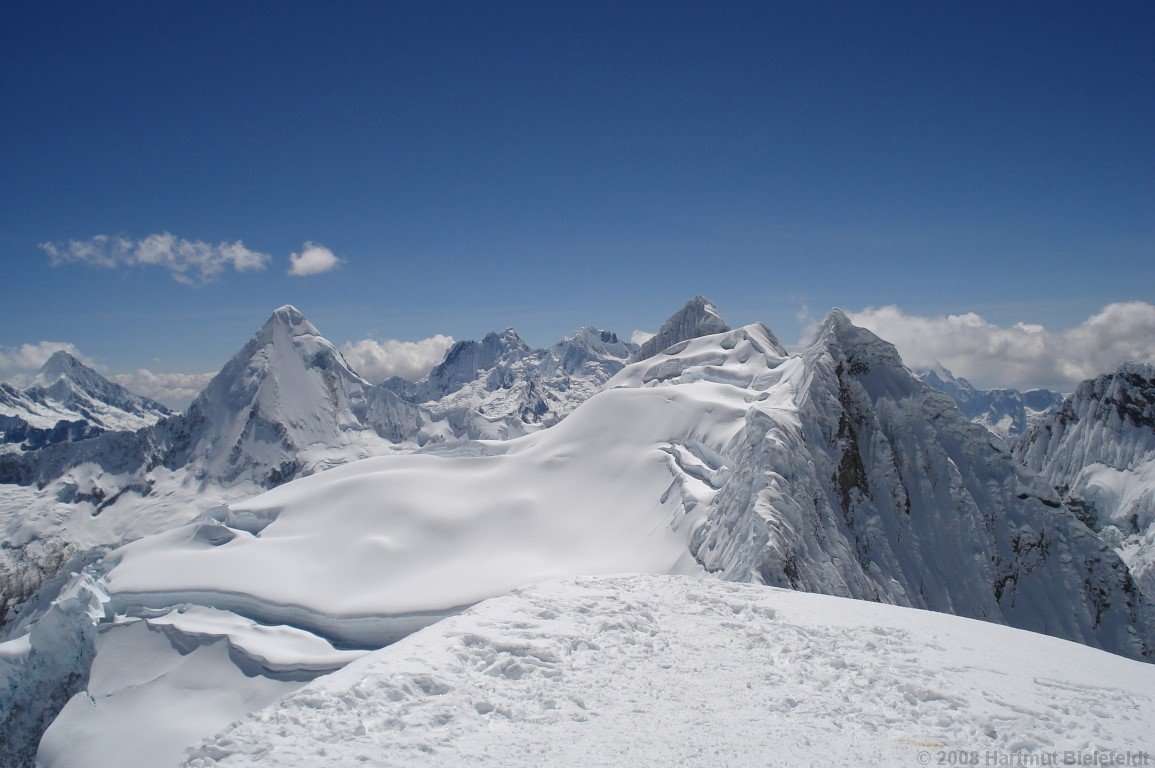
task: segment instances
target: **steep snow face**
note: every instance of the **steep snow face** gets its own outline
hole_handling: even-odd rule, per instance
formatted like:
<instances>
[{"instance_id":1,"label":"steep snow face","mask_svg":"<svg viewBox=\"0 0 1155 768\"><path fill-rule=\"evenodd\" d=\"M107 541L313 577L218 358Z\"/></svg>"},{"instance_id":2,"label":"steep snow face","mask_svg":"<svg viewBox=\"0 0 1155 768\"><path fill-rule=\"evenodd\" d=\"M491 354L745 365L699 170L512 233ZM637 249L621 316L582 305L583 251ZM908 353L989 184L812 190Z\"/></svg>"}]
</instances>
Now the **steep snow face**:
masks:
<instances>
[{"instance_id":1,"label":"steep snow face","mask_svg":"<svg viewBox=\"0 0 1155 768\"><path fill-rule=\"evenodd\" d=\"M741 436L727 450L732 471L692 545L702 564L727 578L925 608L1006 623L1139 657L1150 652L1151 605L1133 588L1126 567L1102 541L1074 518L1043 479L1019 465L998 439L965 418L949 400L912 378L892 345L855 326L836 309L798 361L802 369L789 416L755 402Z\"/></svg>"},{"instance_id":2,"label":"steep snow face","mask_svg":"<svg viewBox=\"0 0 1155 768\"><path fill-rule=\"evenodd\" d=\"M187 533L128 546L108 578L113 600L162 608L178 596L201 595L214 607L280 618L290 604L312 630L330 632L345 621L360 643L394 638L386 621L362 636L354 618L407 616L453 609L534 581L574 574L624 571L668 572L702 565L734 579L941 610L1047 632L1130 655L1145 654L1150 606L1132 589L1125 566L1104 543L1063 508L1052 488L1014 460L995 438L909 374L893 347L834 312L807 353L790 358L763 325L685 341L652 359L629 365L557 427L504 443L469 443L359 462L289 484L216 515L228 532L225 544L209 546Z\"/></svg>"},{"instance_id":3,"label":"steep snow face","mask_svg":"<svg viewBox=\"0 0 1155 768\"><path fill-rule=\"evenodd\" d=\"M187 429L187 446L177 445L165 462L172 467L195 462L204 475L230 481L244 474L273 485L299 471L297 452L314 444L339 445L349 442L346 436L364 428L360 417L368 408L367 393L371 386L349 368L337 350L294 307L288 306L277 309L255 336L231 359L184 413L181 427Z\"/></svg>"},{"instance_id":4,"label":"steep snow face","mask_svg":"<svg viewBox=\"0 0 1155 768\"><path fill-rule=\"evenodd\" d=\"M90 438L107 431L136 430L152 425L173 412L161 404L135 394L102 376L66 352L58 351L47 360L28 387L20 390L8 384L0 384L0 450L34 450L48 445Z\"/></svg>"},{"instance_id":5,"label":"steep snow face","mask_svg":"<svg viewBox=\"0 0 1155 768\"><path fill-rule=\"evenodd\" d=\"M581 578L540 585L490 600L348 666L229 727L191 752L186 768L309 768L320 765L411 766L660 766L712 764L740 767L824 765L911 766L953 753L1036 757L1150 750L1155 746L1155 667L1038 634L933 613L761 587L670 577ZM108 765L141 764L126 758Z\"/></svg>"},{"instance_id":6,"label":"steep snow face","mask_svg":"<svg viewBox=\"0 0 1155 768\"><path fill-rule=\"evenodd\" d=\"M415 383L394 378L382 386L421 406L437 420L445 420L453 434L470 438L503 439L519 436L557 423L597 390L627 363L638 347L620 340L612 332L586 327L545 350L531 350L512 329L487 335L482 341L459 341L425 379Z\"/></svg>"},{"instance_id":7,"label":"steep snow face","mask_svg":"<svg viewBox=\"0 0 1155 768\"><path fill-rule=\"evenodd\" d=\"M474 603L530 583L577 575L631 572L704 575L704 567L724 578L928 608L1029 628L1139 658L1149 652L1152 607L1132 585L1120 557L1069 513L1043 479L1015 462L999 440L909 374L894 349L835 312L805 355L789 356L763 325L688 340L624 369L555 427L505 442L466 441L428 446L413 454L374 457L296 480L246 501L216 508L193 523L122 547L105 558L99 582L108 595L107 616L183 625L189 612L248 650L205 659L242 665L245 680L225 670L211 678L231 700L247 696L254 677L301 682L318 674L319 657L345 663L324 648L363 651L379 648ZM253 625L279 628L276 662L261 647ZM105 734L109 720L95 728L59 724L82 755L81 733ZM180 665L180 643L164 658L156 668ZM141 706L123 709L140 719Z\"/></svg>"},{"instance_id":8,"label":"steep snow face","mask_svg":"<svg viewBox=\"0 0 1155 768\"><path fill-rule=\"evenodd\" d=\"M1112 373L1082 382L1057 412L1033 428L1016 448L1016 456L1054 485L1067 502L1076 506L1085 522L1118 548L1147 595L1155 595L1155 368L1145 364L1129 363Z\"/></svg>"},{"instance_id":9,"label":"steep snow face","mask_svg":"<svg viewBox=\"0 0 1155 768\"><path fill-rule=\"evenodd\" d=\"M1064 400L1061 394L1043 388L1023 391L1007 388L984 390L976 389L966 378L958 378L939 364L931 368L914 370L915 376L933 389L949 396L964 415L998 435L1011 444L1034 425L1058 409Z\"/></svg>"},{"instance_id":10,"label":"steep snow face","mask_svg":"<svg viewBox=\"0 0 1155 768\"><path fill-rule=\"evenodd\" d=\"M658 333L642 345L635 357L636 362L651 358L662 351L681 342L702 336L725 332L730 329L714 305L706 297L696 296L664 323Z\"/></svg>"}]
</instances>

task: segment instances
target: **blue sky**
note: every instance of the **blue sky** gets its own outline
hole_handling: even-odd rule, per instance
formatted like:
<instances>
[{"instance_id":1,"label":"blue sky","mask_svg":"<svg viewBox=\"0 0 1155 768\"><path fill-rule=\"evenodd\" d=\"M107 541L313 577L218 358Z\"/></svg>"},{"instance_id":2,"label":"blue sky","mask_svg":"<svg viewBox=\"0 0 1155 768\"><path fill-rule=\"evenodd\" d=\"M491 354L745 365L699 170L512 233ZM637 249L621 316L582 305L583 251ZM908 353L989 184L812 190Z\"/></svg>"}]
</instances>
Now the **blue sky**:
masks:
<instances>
[{"instance_id":1,"label":"blue sky","mask_svg":"<svg viewBox=\"0 0 1155 768\"><path fill-rule=\"evenodd\" d=\"M324 3L8 3L0 29L0 184L0 259L6 288L0 314L0 351L47 340L71 343L111 371L209 371L225 361L275 306L293 302L331 339L471 337L512 324L531 344L546 345L581 325L652 330L691 294L710 295L733 323L764 320L786 340L800 337L810 317L837 305L853 310L896 304L908 315L931 318L972 311L999 328L1034 322L1055 333L1077 326L1111 303L1155 300L1155 7L1148 3ZM223 271L207 284L183 285L162 267L53 266L40 244L118 235L136 241L160 233L211 244L236 242L271 259L263 270ZM337 269L305 277L290 276L288 257L308 242L322 244L343 260Z\"/></svg>"}]
</instances>

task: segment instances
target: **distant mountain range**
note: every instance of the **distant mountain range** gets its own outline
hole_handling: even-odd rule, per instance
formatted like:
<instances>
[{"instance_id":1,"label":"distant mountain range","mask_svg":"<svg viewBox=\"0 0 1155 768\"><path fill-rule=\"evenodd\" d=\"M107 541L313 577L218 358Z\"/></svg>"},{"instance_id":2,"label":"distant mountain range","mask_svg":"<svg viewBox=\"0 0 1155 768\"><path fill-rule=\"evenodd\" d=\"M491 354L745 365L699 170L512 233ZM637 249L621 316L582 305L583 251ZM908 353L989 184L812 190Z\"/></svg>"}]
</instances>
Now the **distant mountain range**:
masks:
<instances>
[{"instance_id":1,"label":"distant mountain range","mask_svg":"<svg viewBox=\"0 0 1155 768\"><path fill-rule=\"evenodd\" d=\"M110 381L65 351L56 351L44 364L27 387L17 388L7 383L0 383L0 450L35 450L48 445L85 439L110 431L131 431L148 426L173 413L167 407L131 392L122 386Z\"/></svg>"},{"instance_id":2,"label":"distant mountain range","mask_svg":"<svg viewBox=\"0 0 1155 768\"><path fill-rule=\"evenodd\" d=\"M945 612L1046 633L1139 659L1155 655L1155 611L1150 554L1155 493L1155 379L1149 366L1132 365L1083 384L1068 399L1047 391L979 390L943 369L910 372L894 347L833 309L807 347L793 355L760 323L731 330L711 302L696 296L640 348L602 330L584 328L544 351L529 348L512 329L456 344L421 381L368 384L294 307L279 308L182 414L159 412L63 357L19 397L40 403L30 392L83 389L91 434L53 441L13 440L0 456L4 536L0 582L10 613L0 639L30 638L0 661L0 703L20 715L4 722L5 738L30 759L38 736L64 710L51 743L71 743L73 733L96 732L85 682L91 669L146 645L155 669L177 669L196 653L217 696L240 702L232 718L447 615L530 582L575 575L630 572L700 575ZM130 430L109 430L112 407L142 421ZM123 728L119 707L110 697L97 716ZM49 400L61 414L68 396L59 392ZM154 629L170 639L150 646ZM229 653L206 650L220 640Z\"/></svg>"},{"instance_id":3,"label":"distant mountain range","mask_svg":"<svg viewBox=\"0 0 1155 768\"><path fill-rule=\"evenodd\" d=\"M1007 388L983 390L976 388L965 378L957 377L939 364L929 368L914 370L915 376L934 389L949 396L967 417L1010 442L1014 441L1021 436L1031 427L1059 408L1063 401L1063 395L1047 389L1035 389L1023 391Z\"/></svg>"}]
</instances>

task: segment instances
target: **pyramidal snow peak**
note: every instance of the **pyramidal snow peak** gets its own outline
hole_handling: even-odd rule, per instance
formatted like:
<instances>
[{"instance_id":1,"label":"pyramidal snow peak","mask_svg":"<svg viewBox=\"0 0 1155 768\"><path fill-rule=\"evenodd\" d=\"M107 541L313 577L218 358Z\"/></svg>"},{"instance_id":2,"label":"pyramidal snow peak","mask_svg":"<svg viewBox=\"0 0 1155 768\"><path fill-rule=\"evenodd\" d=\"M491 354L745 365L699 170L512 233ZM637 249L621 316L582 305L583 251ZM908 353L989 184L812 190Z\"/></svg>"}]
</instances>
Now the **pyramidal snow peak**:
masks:
<instances>
[{"instance_id":1,"label":"pyramidal snow peak","mask_svg":"<svg viewBox=\"0 0 1155 768\"><path fill-rule=\"evenodd\" d=\"M24 389L19 389L9 384L0 384L0 450L33 451L48 445L85 439L110 431L139 429L153 424L172 413L166 406L134 393L103 376L66 351L60 350L51 355Z\"/></svg>"},{"instance_id":2,"label":"pyramidal snow peak","mask_svg":"<svg viewBox=\"0 0 1155 768\"><path fill-rule=\"evenodd\" d=\"M1155 610L1111 545L1080 521L1046 479L1014 459L1005 443L911 374L893 346L833 310L806 349L792 356L761 323L729 330L708 301L697 297L664 325L660 348L648 356L606 332L585 328L548 350L531 350L511 331L456 346L436 372L410 388L371 387L291 308L279 309L185 413L138 433L81 441L91 462L109 462L102 475L73 462L46 492L131 476L164 486L174 467L194 468L206 496L213 476L248 478L245 488L276 487L243 500L221 496L186 525L174 511L161 531L120 546L42 590L4 630L0 667L0 702L21 717L0 724L13 749L60 766L82 765L95 754L110 765L175 763L215 732L308 683L474 604L532 584L567 577L628 573L705 577L928 609L1044 633L1133 658L1151 659ZM308 441L382 439L368 416L382 399L411 414L429 440L315 473L280 470L310 452ZM495 647L476 650L504 678L518 679L533 672ZM138 507L116 505L84 520L83 534ZM139 452L119 475L106 455L126 444ZM181 716L140 702L171 700L178 690ZM427 676L413 679L422 692L450 690ZM578 404L566 395L580 385L594 391ZM503 430L508 440L460 440ZM196 753L207 766L217 753L211 745ZM139 658L141 674L116 662ZM469 648L475 633L451 641Z\"/></svg>"}]
</instances>

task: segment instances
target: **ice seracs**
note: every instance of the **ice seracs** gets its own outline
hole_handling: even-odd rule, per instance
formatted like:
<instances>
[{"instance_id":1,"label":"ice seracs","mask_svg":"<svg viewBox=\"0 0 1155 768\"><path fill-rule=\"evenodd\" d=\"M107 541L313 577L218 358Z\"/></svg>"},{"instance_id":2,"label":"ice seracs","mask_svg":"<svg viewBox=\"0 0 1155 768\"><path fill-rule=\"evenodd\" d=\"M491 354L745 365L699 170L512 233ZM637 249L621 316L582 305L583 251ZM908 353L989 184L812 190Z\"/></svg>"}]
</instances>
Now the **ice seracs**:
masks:
<instances>
[{"instance_id":1,"label":"ice seracs","mask_svg":"<svg viewBox=\"0 0 1155 768\"><path fill-rule=\"evenodd\" d=\"M1081 383L1056 412L1030 430L1015 449L1017 457L1053 484L1066 502L1074 507L1085 522L1113 544L1127 561L1142 589L1150 596L1155 595L1155 366L1129 362L1115 371Z\"/></svg>"}]
</instances>

